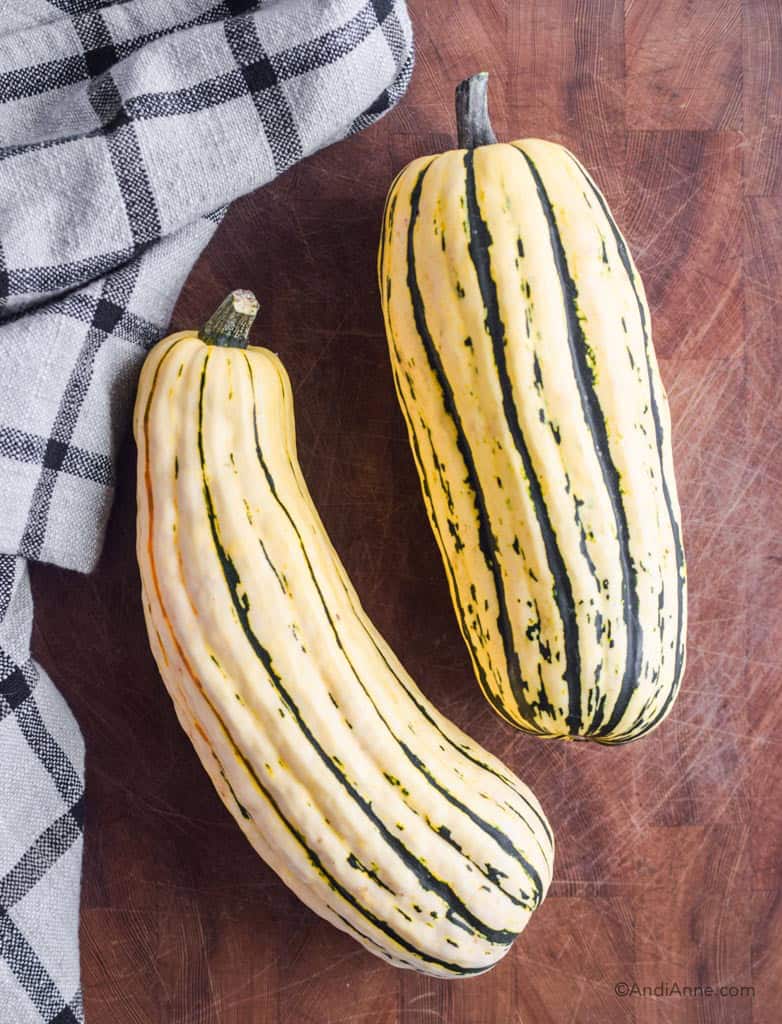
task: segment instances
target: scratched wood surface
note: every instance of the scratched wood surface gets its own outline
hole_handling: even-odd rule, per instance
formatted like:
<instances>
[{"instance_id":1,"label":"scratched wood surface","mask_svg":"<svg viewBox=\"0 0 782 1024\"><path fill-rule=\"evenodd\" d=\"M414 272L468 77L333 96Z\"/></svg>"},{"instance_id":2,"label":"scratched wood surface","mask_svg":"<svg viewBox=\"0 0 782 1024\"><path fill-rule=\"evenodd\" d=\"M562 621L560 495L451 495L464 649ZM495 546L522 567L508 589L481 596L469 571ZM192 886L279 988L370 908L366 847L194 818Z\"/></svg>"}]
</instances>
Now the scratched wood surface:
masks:
<instances>
[{"instance_id":1,"label":"scratched wood surface","mask_svg":"<svg viewBox=\"0 0 782 1024\"><path fill-rule=\"evenodd\" d=\"M557 833L556 878L549 897L507 959L488 976L464 982L440 982L392 970L303 908L253 853L213 792L177 723L146 645L134 556L134 451L128 442L104 558L91 579L40 567L35 573L37 654L61 685L85 732L88 751L88 801L82 920L83 973L88 1024L488 1024L778 1022L782 1003L782 770L780 678L782 638L782 345L779 340L782 221L782 12L777 0L476 0L412 0L419 55L413 86L400 108L368 132L309 160L266 189L236 204L187 284L174 316L174 329L199 323L230 287L253 287L263 303L257 336L281 354L294 381L302 464L324 519L370 614L426 692L454 720L512 765L540 796ZM462 75L490 68L494 119L499 136L544 135L573 147L601 183L631 243L647 285L662 370L670 394L691 588L689 667L677 707L658 733L624 749L548 744L517 734L495 717L478 693L455 622L392 389L374 279L375 249L386 186L407 159L452 145L452 88ZM617 996L620 984L754 986L754 996Z\"/></svg>"}]
</instances>

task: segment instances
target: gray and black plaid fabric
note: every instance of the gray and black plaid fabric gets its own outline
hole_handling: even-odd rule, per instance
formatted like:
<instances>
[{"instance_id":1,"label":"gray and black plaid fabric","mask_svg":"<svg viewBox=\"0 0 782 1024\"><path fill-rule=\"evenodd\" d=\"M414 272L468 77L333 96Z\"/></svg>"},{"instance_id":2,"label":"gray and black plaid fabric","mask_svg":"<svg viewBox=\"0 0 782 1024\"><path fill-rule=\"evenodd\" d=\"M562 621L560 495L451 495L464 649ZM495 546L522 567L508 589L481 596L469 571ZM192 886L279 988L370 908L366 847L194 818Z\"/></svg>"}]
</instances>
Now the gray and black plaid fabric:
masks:
<instances>
[{"instance_id":1,"label":"gray and black plaid fabric","mask_svg":"<svg viewBox=\"0 0 782 1024\"><path fill-rule=\"evenodd\" d=\"M124 0L0 0L0 1024L68 1024L82 1020L77 940L83 794L83 747L78 727L45 672L30 657L31 602L26 560L40 560L83 571L95 567L112 498L116 449L127 429L134 385L145 351L164 333L179 289L232 199L271 180L304 156L373 123L401 97L412 73L412 33L403 0Z\"/></svg>"},{"instance_id":2,"label":"gray and black plaid fabric","mask_svg":"<svg viewBox=\"0 0 782 1024\"><path fill-rule=\"evenodd\" d=\"M0 554L0 1021L4 1024L25 1024L29 1021L81 1022L82 1018L78 962L78 913L82 834L84 750L80 731L68 708L45 672L29 658L29 643L33 610L25 559Z\"/></svg>"}]
</instances>

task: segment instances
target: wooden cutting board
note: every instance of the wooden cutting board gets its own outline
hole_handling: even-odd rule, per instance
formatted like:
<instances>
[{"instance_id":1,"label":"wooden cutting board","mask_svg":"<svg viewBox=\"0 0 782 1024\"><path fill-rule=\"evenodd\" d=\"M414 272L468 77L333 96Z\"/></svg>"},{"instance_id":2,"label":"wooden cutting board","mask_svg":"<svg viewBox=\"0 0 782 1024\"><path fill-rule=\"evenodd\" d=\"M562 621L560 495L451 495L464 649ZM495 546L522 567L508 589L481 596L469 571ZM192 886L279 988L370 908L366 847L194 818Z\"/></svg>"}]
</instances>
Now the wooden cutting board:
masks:
<instances>
[{"instance_id":1,"label":"wooden cutting board","mask_svg":"<svg viewBox=\"0 0 782 1024\"><path fill-rule=\"evenodd\" d=\"M772 0L572 0L412 0L419 56L413 86L401 106L373 129L306 162L264 190L236 204L189 280L176 310L172 330L200 323L230 288L251 287L262 301L256 337L281 354L294 381L301 459L313 495L369 613L428 695L461 726L507 761L534 788L559 839L555 878L549 898L502 965L479 980L442 982L392 970L303 908L251 850L212 790L176 720L147 648L134 555L134 450L125 445L117 501L100 570L90 578L37 567L35 652L62 688L84 730L89 756L82 922L83 975L88 1024L560 1024L778 1022L782 1003L782 809L782 664L782 343L779 336L782 223L782 8ZM648 288L662 373L670 396L691 588L689 666L676 710L659 732L616 750L541 742L514 732L491 713L472 678L424 511L391 381L375 283L375 252L384 197L393 175L408 159L453 145L452 90L458 79L483 67L492 71L492 107L498 136L542 135L568 144L594 173L627 234ZM621 995L636 982L640 986L754 986L754 995Z\"/></svg>"}]
</instances>

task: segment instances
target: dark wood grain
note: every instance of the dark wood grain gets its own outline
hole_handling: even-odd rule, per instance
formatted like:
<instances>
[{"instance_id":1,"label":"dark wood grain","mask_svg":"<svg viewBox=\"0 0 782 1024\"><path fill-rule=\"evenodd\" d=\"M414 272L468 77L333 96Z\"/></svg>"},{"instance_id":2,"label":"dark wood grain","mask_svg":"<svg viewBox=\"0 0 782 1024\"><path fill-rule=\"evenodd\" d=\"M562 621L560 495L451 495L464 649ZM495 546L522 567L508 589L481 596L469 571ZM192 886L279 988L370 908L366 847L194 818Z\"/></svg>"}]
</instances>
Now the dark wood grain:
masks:
<instances>
[{"instance_id":1,"label":"dark wood grain","mask_svg":"<svg viewBox=\"0 0 782 1024\"><path fill-rule=\"evenodd\" d=\"M625 0L626 99L634 127L645 129L727 129L740 127L742 111L742 0L654 0ZM751 0L746 5L747 18L758 17Z\"/></svg>"},{"instance_id":2,"label":"dark wood grain","mask_svg":"<svg viewBox=\"0 0 782 1024\"><path fill-rule=\"evenodd\" d=\"M413 0L419 64L404 104L370 131L309 160L263 191L236 204L182 292L172 328L196 325L231 287L252 287L262 300L258 336L282 356L294 381L302 464L320 511L370 614L428 695L459 724L513 766L537 792L556 830L559 851L551 894L509 956L489 976L446 984L388 968L306 910L252 852L213 792L177 723L147 648L134 557L134 451L128 442L107 544L98 572L88 578L37 567L35 652L58 681L84 729L88 752L88 800L82 928L85 999L89 1024L622 1024L777 1024L782 1004L782 703L777 696L782 676L782 345L779 340L782 224L782 26L778 4L767 0L543 0L537 2ZM662 729L638 743L615 751L537 742L501 724L478 694L456 626L392 389L375 283L375 250L385 192L393 175L408 159L453 145L452 90L459 77L484 67L492 71L492 106L498 135L541 135L564 141L584 159L613 204L647 282L662 370L670 397L691 584L690 663L678 706ZM618 997L614 986L754 985L754 997Z\"/></svg>"}]
</instances>

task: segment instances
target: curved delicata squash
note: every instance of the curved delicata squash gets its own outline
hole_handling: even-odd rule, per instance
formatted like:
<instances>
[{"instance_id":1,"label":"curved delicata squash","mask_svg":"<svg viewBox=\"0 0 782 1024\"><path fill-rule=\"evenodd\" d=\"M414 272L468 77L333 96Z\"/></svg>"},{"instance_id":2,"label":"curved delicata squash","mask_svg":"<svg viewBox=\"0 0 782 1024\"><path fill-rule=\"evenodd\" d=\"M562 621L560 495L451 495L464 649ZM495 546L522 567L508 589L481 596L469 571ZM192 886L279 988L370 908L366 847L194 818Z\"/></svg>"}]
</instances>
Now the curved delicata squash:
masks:
<instances>
[{"instance_id":1,"label":"curved delicata squash","mask_svg":"<svg viewBox=\"0 0 782 1024\"><path fill-rule=\"evenodd\" d=\"M297 462L290 385L281 361L265 348L243 348L257 305L249 292L234 292L199 335L181 331L155 346L142 370L134 416L138 456L138 558L141 571L144 609L152 650L179 717L219 795L259 854L307 905L379 956L398 966L448 978L484 972L505 953L546 893L551 877L554 842L543 812L531 791L494 757L473 743L426 700L366 616L311 501Z\"/></svg>"}]
</instances>

